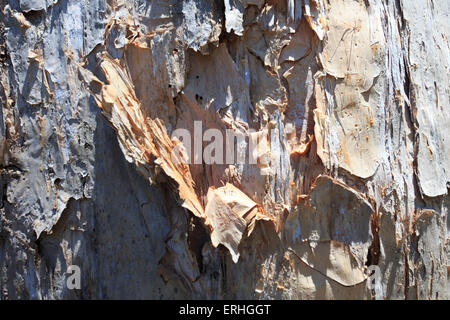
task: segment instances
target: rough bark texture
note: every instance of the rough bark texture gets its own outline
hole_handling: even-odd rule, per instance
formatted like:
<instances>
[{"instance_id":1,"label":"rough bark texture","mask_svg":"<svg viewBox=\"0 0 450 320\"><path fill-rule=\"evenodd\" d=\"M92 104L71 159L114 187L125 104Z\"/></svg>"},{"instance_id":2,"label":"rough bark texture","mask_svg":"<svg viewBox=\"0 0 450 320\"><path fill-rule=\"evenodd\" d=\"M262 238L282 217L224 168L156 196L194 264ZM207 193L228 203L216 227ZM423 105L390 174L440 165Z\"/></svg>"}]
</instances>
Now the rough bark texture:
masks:
<instances>
[{"instance_id":1,"label":"rough bark texture","mask_svg":"<svg viewBox=\"0 0 450 320\"><path fill-rule=\"evenodd\" d=\"M265 0L2 0L0 18L0 173L0 299L145 298L280 299L450 299L449 272L450 183L449 0ZM252 130L275 132L256 158L269 160L269 164L185 164L174 161L170 154L181 142L170 138L175 129L185 128L193 132L195 120L201 120L204 128L229 129L248 140ZM67 267L75 264L81 268L81 290L67 289ZM382 281L371 291L366 286L368 265L379 265ZM237 155L248 154L248 148L236 142Z\"/></svg>"}]
</instances>

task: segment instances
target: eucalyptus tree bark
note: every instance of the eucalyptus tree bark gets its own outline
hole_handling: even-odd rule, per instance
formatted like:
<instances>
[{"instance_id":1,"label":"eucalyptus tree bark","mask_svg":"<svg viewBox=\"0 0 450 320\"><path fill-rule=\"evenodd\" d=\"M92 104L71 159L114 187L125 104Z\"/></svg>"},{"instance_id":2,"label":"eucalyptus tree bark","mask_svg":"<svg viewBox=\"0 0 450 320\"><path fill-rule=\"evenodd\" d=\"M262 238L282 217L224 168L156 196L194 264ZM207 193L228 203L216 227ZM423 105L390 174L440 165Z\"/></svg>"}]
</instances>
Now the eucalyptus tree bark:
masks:
<instances>
[{"instance_id":1,"label":"eucalyptus tree bark","mask_svg":"<svg viewBox=\"0 0 450 320\"><path fill-rule=\"evenodd\" d=\"M449 89L449 1L315 0L2 0L0 18L0 173L0 299L174 299L449 299L450 114ZM74 265L80 272L80 288L67 284ZM213 144L215 163L202 161ZM250 146L253 140L262 141L255 150ZM179 138L179 131L193 136ZM227 133L235 135L228 145Z\"/></svg>"}]
</instances>

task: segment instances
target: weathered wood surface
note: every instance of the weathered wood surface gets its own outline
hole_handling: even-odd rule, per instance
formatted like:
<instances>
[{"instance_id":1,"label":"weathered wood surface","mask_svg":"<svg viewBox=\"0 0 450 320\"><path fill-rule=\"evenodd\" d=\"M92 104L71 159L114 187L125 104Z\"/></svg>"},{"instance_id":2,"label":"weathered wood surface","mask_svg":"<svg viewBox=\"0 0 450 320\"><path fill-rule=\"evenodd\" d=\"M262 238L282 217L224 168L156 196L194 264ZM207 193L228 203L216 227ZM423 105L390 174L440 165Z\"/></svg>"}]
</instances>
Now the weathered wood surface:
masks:
<instances>
[{"instance_id":1,"label":"weathered wood surface","mask_svg":"<svg viewBox=\"0 0 450 320\"><path fill-rule=\"evenodd\" d=\"M445 299L450 297L449 275L450 137L449 66L449 0L386 1L376 0L86 0L2 0L0 18L0 143L0 210L0 299L180 298L371 299ZM252 130L276 132L256 156L270 163L188 164L174 162L170 152L181 142L171 137L176 128L194 131L194 120L223 133L227 128L249 140ZM81 290L71 290L65 285L70 264L81 268ZM379 265L382 280L372 291L367 288L367 266ZM247 145L236 154L249 154Z\"/></svg>"}]
</instances>

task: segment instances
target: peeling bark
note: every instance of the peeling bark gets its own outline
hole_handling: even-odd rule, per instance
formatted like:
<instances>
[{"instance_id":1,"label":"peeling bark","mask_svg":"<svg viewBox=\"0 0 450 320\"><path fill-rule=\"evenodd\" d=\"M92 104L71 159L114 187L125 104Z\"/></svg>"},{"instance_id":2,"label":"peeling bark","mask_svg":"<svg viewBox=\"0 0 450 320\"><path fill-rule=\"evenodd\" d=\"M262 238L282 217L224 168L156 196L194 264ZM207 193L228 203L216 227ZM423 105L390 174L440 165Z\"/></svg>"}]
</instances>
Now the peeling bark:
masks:
<instances>
[{"instance_id":1,"label":"peeling bark","mask_svg":"<svg viewBox=\"0 0 450 320\"><path fill-rule=\"evenodd\" d=\"M187 0L183 1L103 0L76 1L30 0L2 0L0 16L0 290L0 299L114 299L118 298L269 299L449 299L449 275L450 135L448 1L312 0ZM80 267L82 288L74 291L67 287L67 271L72 264ZM224 150L222 163L204 163L203 152L212 152L211 140ZM179 139L173 135L181 130L202 135L206 129L214 129L207 140ZM378 266L381 276L373 290L368 287L371 266ZM250 144L266 133L270 136L254 154ZM229 144L223 139L229 132L236 138Z\"/></svg>"}]
</instances>

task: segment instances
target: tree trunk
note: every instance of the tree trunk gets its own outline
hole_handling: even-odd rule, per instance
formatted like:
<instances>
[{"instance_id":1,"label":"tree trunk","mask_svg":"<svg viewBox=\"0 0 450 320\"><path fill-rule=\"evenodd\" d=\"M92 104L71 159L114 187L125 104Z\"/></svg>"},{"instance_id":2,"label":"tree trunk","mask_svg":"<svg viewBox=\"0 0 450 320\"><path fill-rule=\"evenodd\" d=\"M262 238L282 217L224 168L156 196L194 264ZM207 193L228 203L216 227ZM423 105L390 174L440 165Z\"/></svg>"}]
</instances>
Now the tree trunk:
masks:
<instances>
[{"instance_id":1,"label":"tree trunk","mask_svg":"<svg viewBox=\"0 0 450 320\"><path fill-rule=\"evenodd\" d=\"M450 154L449 49L449 1L315 0L2 0L0 19L0 99L0 173L0 279L1 299L174 299L449 299Z\"/></svg>"}]
</instances>

